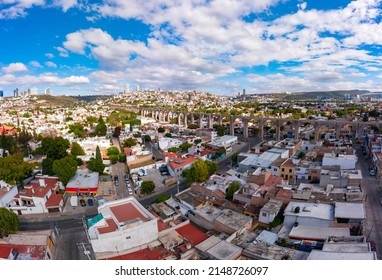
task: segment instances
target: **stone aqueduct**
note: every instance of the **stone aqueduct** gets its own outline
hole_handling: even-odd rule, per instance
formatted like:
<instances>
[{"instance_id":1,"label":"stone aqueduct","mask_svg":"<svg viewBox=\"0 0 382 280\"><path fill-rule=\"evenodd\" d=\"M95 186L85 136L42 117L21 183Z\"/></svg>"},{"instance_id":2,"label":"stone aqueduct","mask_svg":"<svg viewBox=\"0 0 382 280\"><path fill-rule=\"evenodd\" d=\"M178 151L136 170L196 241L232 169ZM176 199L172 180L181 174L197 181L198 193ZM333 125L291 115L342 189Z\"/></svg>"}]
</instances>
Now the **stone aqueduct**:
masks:
<instances>
[{"instance_id":1,"label":"stone aqueduct","mask_svg":"<svg viewBox=\"0 0 382 280\"><path fill-rule=\"evenodd\" d=\"M357 121L329 120L319 120L303 119L299 120L295 119L264 117L252 117L233 115L218 114L194 112L186 112L167 110L152 108L138 108L124 107L125 109L137 111L143 116L146 116L151 113L152 117L160 121L169 122L173 119L177 119L177 125L183 125L194 124L196 119L197 119L200 128L203 128L202 122L206 117L207 121L207 128L211 129L215 123L222 125L224 119L228 119L230 124L230 135L234 135L234 126L236 120L241 120L243 127L243 135L245 139L249 137L249 122L253 123L258 128L259 132L258 136L262 141L264 138L264 129L265 125L271 123L276 130L276 140L280 141L281 127L286 123L290 124L294 127L294 131L299 131L300 124L311 124L314 128L315 134L315 140L318 140L320 128L324 126L333 128L337 131L347 125L352 127L352 130L357 132L357 139L361 141L366 127L375 126L382 130L382 123L374 121L369 122ZM299 133L294 133L295 139L299 139ZM336 133L336 137L339 138L339 133Z\"/></svg>"}]
</instances>

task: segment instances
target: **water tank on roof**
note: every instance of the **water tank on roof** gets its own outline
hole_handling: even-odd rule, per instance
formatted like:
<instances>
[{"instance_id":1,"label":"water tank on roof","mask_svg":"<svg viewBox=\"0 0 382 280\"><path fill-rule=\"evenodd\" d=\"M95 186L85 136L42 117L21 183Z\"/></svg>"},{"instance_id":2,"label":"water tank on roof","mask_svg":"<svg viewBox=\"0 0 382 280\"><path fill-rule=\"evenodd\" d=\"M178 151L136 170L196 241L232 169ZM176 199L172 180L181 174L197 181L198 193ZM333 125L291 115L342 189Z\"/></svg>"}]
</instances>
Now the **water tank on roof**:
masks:
<instances>
[{"instance_id":1,"label":"water tank on roof","mask_svg":"<svg viewBox=\"0 0 382 280\"><path fill-rule=\"evenodd\" d=\"M300 212L300 208L298 205L295 209L294 207L294 213L299 213Z\"/></svg>"}]
</instances>

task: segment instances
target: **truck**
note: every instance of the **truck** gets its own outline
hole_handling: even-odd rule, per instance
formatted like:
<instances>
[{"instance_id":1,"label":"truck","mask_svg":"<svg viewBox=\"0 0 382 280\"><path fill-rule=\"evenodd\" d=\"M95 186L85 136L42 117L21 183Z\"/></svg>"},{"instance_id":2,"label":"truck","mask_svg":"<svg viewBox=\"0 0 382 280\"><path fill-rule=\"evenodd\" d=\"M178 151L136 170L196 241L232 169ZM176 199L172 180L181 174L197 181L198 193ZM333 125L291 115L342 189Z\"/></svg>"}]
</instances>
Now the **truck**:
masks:
<instances>
[{"instance_id":1,"label":"truck","mask_svg":"<svg viewBox=\"0 0 382 280\"><path fill-rule=\"evenodd\" d=\"M77 207L78 205L78 197L76 196L71 196L70 201L70 202L73 207Z\"/></svg>"}]
</instances>

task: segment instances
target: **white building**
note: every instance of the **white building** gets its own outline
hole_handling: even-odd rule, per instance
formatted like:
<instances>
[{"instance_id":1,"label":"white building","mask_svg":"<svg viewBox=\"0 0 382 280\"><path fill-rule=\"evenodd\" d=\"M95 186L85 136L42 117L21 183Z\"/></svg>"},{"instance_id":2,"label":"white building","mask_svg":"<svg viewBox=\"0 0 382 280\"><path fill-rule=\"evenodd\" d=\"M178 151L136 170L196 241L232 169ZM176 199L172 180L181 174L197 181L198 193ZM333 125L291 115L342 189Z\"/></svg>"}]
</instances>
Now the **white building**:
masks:
<instances>
[{"instance_id":1,"label":"white building","mask_svg":"<svg viewBox=\"0 0 382 280\"><path fill-rule=\"evenodd\" d=\"M211 145L219 147L229 147L237 143L238 141L238 140L237 136L225 135L221 137L216 137L211 141Z\"/></svg>"},{"instance_id":2,"label":"white building","mask_svg":"<svg viewBox=\"0 0 382 280\"><path fill-rule=\"evenodd\" d=\"M0 181L0 207L8 207L10 203L11 203L13 199L18 193L18 191L17 186L10 185L3 181Z\"/></svg>"},{"instance_id":3,"label":"white building","mask_svg":"<svg viewBox=\"0 0 382 280\"><path fill-rule=\"evenodd\" d=\"M272 199L271 198L261 209L259 215L259 222L266 224L268 224L272 223L275 218L280 211L282 206L282 202L278 200Z\"/></svg>"},{"instance_id":4,"label":"white building","mask_svg":"<svg viewBox=\"0 0 382 280\"><path fill-rule=\"evenodd\" d=\"M91 243L97 258L106 258L124 253L136 251L147 247L149 243L158 239L158 230L157 219L134 198L133 196L120 200L113 201L106 203L98 208L98 215L88 221L88 230Z\"/></svg>"},{"instance_id":5,"label":"white building","mask_svg":"<svg viewBox=\"0 0 382 280\"><path fill-rule=\"evenodd\" d=\"M124 92L125 94L129 93L129 84L127 83L125 84L124 85Z\"/></svg>"},{"instance_id":6,"label":"white building","mask_svg":"<svg viewBox=\"0 0 382 280\"><path fill-rule=\"evenodd\" d=\"M284 226L290 228L296 225L300 226L321 227L329 227L334 220L334 206L329 204L321 204L298 202L290 202L286 208L284 212Z\"/></svg>"},{"instance_id":7,"label":"white building","mask_svg":"<svg viewBox=\"0 0 382 280\"><path fill-rule=\"evenodd\" d=\"M180 140L175 138L171 138L163 137L163 138L159 140L158 145L159 143L159 148L164 151L167 151L169 148L178 147L184 142Z\"/></svg>"},{"instance_id":8,"label":"white building","mask_svg":"<svg viewBox=\"0 0 382 280\"><path fill-rule=\"evenodd\" d=\"M341 170L354 169L358 158L357 157L356 155L349 155L330 153L325 153L322 161L322 165L324 166L328 166L339 165L341 169Z\"/></svg>"}]
</instances>

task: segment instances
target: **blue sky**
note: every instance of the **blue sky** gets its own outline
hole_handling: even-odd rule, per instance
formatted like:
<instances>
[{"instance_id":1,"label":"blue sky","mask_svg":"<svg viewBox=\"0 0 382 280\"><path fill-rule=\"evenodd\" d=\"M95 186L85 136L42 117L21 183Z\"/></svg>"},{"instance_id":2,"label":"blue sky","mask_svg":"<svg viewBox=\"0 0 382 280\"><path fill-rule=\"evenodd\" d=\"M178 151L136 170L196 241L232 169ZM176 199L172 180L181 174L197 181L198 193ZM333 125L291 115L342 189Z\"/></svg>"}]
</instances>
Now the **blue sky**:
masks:
<instances>
[{"instance_id":1,"label":"blue sky","mask_svg":"<svg viewBox=\"0 0 382 280\"><path fill-rule=\"evenodd\" d=\"M238 0L108 0L102 1L80 0L0 0L0 89L10 96L16 87L22 90L35 87L41 92L46 88L51 88L54 94L86 95L91 94L113 94L123 90L123 85L128 82L131 89L139 85L141 89L205 90L216 94L233 95L245 88L247 93L259 93L295 91L359 89L382 91L382 25L381 20L382 0L329 1L317 0L258 0L254 1Z\"/></svg>"}]
</instances>

